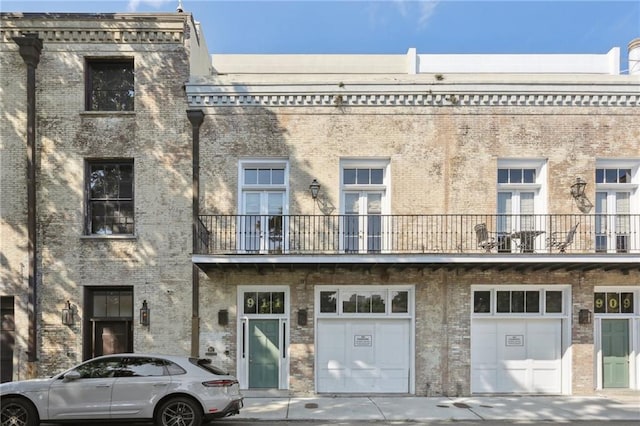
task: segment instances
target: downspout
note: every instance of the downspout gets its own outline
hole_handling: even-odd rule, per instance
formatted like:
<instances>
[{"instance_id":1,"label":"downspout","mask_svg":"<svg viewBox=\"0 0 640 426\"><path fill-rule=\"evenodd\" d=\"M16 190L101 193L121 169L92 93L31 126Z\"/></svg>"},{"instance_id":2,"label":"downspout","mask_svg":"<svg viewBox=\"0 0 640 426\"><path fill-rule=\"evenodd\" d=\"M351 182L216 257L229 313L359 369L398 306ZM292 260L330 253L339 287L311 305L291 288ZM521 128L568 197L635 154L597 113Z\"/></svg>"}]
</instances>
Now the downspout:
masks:
<instances>
[{"instance_id":1,"label":"downspout","mask_svg":"<svg viewBox=\"0 0 640 426\"><path fill-rule=\"evenodd\" d=\"M27 375L34 378L37 374L34 364L37 360L37 265L36 261L37 247L36 222L36 106L36 69L40 59L40 55L43 45L43 40L39 38L37 34L25 34L20 37L13 37L14 42L19 46L19 52L27 67L27 195L27 218L28 240L28 298L27 309L29 328L28 333L27 352L28 370Z\"/></svg>"},{"instance_id":2,"label":"downspout","mask_svg":"<svg viewBox=\"0 0 640 426\"><path fill-rule=\"evenodd\" d=\"M199 246L198 242L199 204L199 139L200 127L204 118L204 114L202 110L187 110L187 116L192 126L192 253L196 253ZM199 357L199 276L200 272L198 267L192 263L192 313L191 336L191 357Z\"/></svg>"}]
</instances>

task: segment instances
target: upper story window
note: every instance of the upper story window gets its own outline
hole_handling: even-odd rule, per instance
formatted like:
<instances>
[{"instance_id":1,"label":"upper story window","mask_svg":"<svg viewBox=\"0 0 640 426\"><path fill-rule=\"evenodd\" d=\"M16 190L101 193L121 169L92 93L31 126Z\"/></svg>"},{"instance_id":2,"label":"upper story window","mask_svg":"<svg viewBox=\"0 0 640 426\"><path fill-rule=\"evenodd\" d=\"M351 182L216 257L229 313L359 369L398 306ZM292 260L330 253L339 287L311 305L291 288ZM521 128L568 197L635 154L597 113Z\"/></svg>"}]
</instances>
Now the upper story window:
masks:
<instances>
[{"instance_id":1,"label":"upper story window","mask_svg":"<svg viewBox=\"0 0 640 426\"><path fill-rule=\"evenodd\" d=\"M532 168L498 168L498 184L536 184L536 169Z\"/></svg>"},{"instance_id":2,"label":"upper story window","mask_svg":"<svg viewBox=\"0 0 640 426\"><path fill-rule=\"evenodd\" d=\"M86 99L86 111L134 111L134 62L132 58L118 59L109 58L111 59L87 59Z\"/></svg>"},{"instance_id":3,"label":"upper story window","mask_svg":"<svg viewBox=\"0 0 640 426\"><path fill-rule=\"evenodd\" d=\"M134 202L133 198L134 180L134 167L133 160L128 160L100 160L87 162L86 204L87 208L86 219L86 234L93 235L134 234Z\"/></svg>"},{"instance_id":4,"label":"upper story window","mask_svg":"<svg viewBox=\"0 0 640 426\"><path fill-rule=\"evenodd\" d=\"M632 183L632 168L597 168L596 171L596 176L595 176L597 184L616 183Z\"/></svg>"}]
</instances>

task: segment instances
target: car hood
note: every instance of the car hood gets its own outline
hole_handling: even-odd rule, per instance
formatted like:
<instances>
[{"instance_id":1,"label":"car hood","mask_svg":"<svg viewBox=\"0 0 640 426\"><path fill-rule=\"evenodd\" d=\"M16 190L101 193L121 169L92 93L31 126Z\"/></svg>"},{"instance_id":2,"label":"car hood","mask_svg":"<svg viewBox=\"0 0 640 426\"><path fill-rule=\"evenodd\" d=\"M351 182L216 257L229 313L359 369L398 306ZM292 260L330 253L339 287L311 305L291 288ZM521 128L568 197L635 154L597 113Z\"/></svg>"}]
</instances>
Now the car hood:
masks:
<instances>
[{"instance_id":1,"label":"car hood","mask_svg":"<svg viewBox=\"0 0 640 426\"><path fill-rule=\"evenodd\" d=\"M0 394L14 393L15 392L20 393L35 392L48 389L48 388L54 379L52 378L43 378L39 379L34 379L19 381L7 382L0 384Z\"/></svg>"}]
</instances>

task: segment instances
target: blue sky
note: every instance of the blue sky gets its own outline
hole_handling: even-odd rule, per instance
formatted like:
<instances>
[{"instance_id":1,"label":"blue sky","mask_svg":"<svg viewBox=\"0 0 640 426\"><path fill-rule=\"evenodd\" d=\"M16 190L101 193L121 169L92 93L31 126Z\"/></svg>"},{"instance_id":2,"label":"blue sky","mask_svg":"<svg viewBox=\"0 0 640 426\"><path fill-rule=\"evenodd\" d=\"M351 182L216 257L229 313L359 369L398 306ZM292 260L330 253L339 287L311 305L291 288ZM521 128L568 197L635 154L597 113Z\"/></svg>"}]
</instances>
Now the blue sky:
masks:
<instances>
[{"instance_id":1,"label":"blue sky","mask_svg":"<svg viewBox=\"0 0 640 426\"><path fill-rule=\"evenodd\" d=\"M627 70L627 44L640 36L640 0L536 0L532 1L438 0L413 1L399 0L252 0L182 0L184 8L202 23L209 49L213 53L405 53L409 47L416 47L419 53L605 53L613 47L621 47L621 70ZM1 11L42 12L174 12L179 0L93 0L75 1L0 0Z\"/></svg>"}]
</instances>

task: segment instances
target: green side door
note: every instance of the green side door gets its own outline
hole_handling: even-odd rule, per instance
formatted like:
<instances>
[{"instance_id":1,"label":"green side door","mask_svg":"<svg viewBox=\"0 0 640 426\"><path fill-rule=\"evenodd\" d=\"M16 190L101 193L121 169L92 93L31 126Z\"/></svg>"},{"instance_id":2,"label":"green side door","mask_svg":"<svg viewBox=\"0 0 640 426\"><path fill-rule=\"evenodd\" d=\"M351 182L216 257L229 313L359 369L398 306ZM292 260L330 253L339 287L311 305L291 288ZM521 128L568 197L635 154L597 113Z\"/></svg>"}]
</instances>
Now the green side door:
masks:
<instances>
[{"instance_id":1,"label":"green side door","mask_svg":"<svg viewBox=\"0 0 640 426\"><path fill-rule=\"evenodd\" d=\"M280 352L279 329L279 320L275 319L258 319L249 321L249 388L279 388L279 370Z\"/></svg>"},{"instance_id":2,"label":"green side door","mask_svg":"<svg viewBox=\"0 0 640 426\"><path fill-rule=\"evenodd\" d=\"M629 388L629 322L625 319L602 319L602 345L603 367L603 388Z\"/></svg>"}]
</instances>

